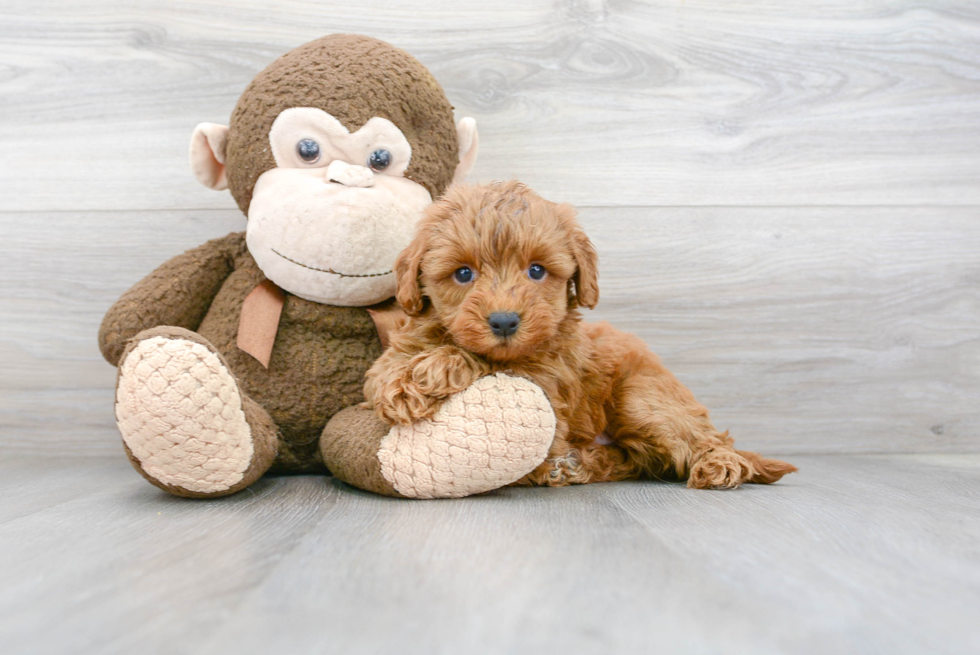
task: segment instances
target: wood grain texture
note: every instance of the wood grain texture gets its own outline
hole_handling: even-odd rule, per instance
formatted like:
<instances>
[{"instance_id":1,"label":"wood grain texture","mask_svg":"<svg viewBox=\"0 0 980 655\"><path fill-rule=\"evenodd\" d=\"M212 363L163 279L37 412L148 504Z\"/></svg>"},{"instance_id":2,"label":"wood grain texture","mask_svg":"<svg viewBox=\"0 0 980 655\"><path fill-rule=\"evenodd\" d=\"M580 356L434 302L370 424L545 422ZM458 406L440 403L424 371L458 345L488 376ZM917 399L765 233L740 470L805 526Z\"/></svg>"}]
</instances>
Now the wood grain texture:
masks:
<instances>
[{"instance_id":1,"label":"wood grain texture","mask_svg":"<svg viewBox=\"0 0 980 655\"><path fill-rule=\"evenodd\" d=\"M713 412L715 423L755 447L782 452L865 452L980 451L980 284L980 213L975 209L754 209L716 208L708 209L583 209L583 222L598 246L602 266L600 306L589 318L603 318L642 337Z\"/></svg>"},{"instance_id":2,"label":"wood grain texture","mask_svg":"<svg viewBox=\"0 0 980 655\"><path fill-rule=\"evenodd\" d=\"M581 208L581 219L601 254L600 303L587 320L605 320L641 336L712 411L717 426L730 430L742 447L775 453L894 452L980 452L980 342L977 338L980 313L980 216L973 208L703 208L697 209ZM183 212L1 213L0 303L5 308L0 330L0 446L26 453L119 453L112 411L115 370L101 359L95 337L102 315L123 291L167 258L244 225L235 211L202 211L193 215Z\"/></svg>"},{"instance_id":3,"label":"wood grain texture","mask_svg":"<svg viewBox=\"0 0 980 655\"><path fill-rule=\"evenodd\" d=\"M0 141L0 177L9 191L0 197L0 210L229 208L230 199L190 184L186 149L193 126L200 121L226 122L239 94L257 71L290 48L329 32L370 33L411 51L433 70L461 114L478 118L483 146L475 180L519 178L555 199L589 205L980 205L980 6L971 0L837 0L808 3L724 2L709 0L644 2L583 0L459 3L454 0L335 2L180 1L165 3L110 0L91 2L7 0L0 9Z\"/></svg>"},{"instance_id":4,"label":"wood grain texture","mask_svg":"<svg viewBox=\"0 0 980 655\"><path fill-rule=\"evenodd\" d=\"M275 478L225 500L195 501L171 497L145 483L120 459L0 462L0 496L14 495L14 507L0 509L0 633L5 653L40 655L70 651L97 655L121 653L385 653L786 653L974 653L980 645L976 609L980 604L980 458L915 456L798 457L801 472L772 487L750 486L734 492L701 492L666 483L620 483L561 489L508 489L459 501L409 501L372 496L320 477Z\"/></svg>"},{"instance_id":5,"label":"wood grain texture","mask_svg":"<svg viewBox=\"0 0 980 655\"><path fill-rule=\"evenodd\" d=\"M975 653L980 651L980 256L980 5L970 0L820 0L810 3L594 0L263 2L252 0L4 0L0 13L0 459L0 650L15 655L148 653L651 653ZM509 489L459 501L413 502L372 496L323 477L266 478L234 497L204 503L170 497L142 481L123 458L112 412L115 372L97 353L96 332L103 314L125 289L169 257L245 225L230 196L201 188L187 169L187 143L196 122L226 122L240 92L259 70L290 48L330 32L368 33L408 49L434 71L461 115L477 117L482 149L474 180L519 178L550 199L575 203L600 252L602 299L590 317L641 335L744 447L786 456L802 470L775 486L714 493L655 483L595 485L569 489Z\"/></svg>"},{"instance_id":6,"label":"wood grain texture","mask_svg":"<svg viewBox=\"0 0 980 655\"><path fill-rule=\"evenodd\" d=\"M104 314L121 293L164 261L207 240L244 229L244 220L238 211L186 213L169 212L37 213L0 215L0 306L4 307L0 318L0 447L45 454L109 452L118 453L118 437L112 412L116 371L101 358L95 337Z\"/></svg>"}]
</instances>

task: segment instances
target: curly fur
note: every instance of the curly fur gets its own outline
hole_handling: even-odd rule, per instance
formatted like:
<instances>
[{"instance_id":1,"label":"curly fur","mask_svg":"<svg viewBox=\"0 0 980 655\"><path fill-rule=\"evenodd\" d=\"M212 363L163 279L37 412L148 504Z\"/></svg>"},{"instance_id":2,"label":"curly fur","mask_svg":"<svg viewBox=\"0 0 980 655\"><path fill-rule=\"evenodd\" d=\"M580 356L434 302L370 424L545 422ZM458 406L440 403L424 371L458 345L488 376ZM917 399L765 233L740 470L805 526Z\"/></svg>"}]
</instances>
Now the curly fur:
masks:
<instances>
[{"instance_id":1,"label":"curly fur","mask_svg":"<svg viewBox=\"0 0 980 655\"><path fill-rule=\"evenodd\" d=\"M598 302L597 255L570 206L550 203L515 181L479 187L455 187L429 209L412 243L397 260L398 298L410 319L391 336L391 345L367 373L364 396L382 418L391 423L407 423L432 416L447 397L466 388L480 377L501 371L531 379L547 393L559 422L548 460L516 484L559 485L642 478L678 479L695 488L734 488L745 482L771 483L796 470L792 465L733 448L733 440L710 423L708 412L637 337L617 331L607 323L582 323L578 306L592 307ZM515 334L505 338L495 335L487 322L491 312L516 312L521 319ZM464 265L474 273L469 283L458 283L453 274ZM527 271L532 264L542 265L547 272L541 280L532 280Z\"/></svg>"}]
</instances>

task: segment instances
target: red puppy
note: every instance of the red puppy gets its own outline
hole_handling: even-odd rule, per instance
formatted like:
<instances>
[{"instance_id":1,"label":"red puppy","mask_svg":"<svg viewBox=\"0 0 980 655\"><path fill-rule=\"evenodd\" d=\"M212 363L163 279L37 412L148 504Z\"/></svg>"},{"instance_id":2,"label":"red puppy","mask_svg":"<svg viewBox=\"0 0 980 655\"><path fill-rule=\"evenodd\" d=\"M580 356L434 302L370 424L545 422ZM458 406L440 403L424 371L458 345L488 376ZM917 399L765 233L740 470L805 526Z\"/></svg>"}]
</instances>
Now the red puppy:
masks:
<instances>
[{"instance_id":1,"label":"red puppy","mask_svg":"<svg viewBox=\"0 0 980 655\"><path fill-rule=\"evenodd\" d=\"M396 261L397 299L411 318L391 338L391 345L367 373L365 397L383 419L396 424L432 416L446 398L484 376L500 371L532 380L546 392L557 418L557 433L547 460L516 484L558 485L642 478L686 479L690 488L734 488L745 482L770 483L797 469L790 464L733 448L733 440L710 423L708 412L637 337L617 331L607 323L582 323L577 306L594 307L598 300L596 251L578 224L572 207L550 203L517 182L477 187L456 187L428 209L411 244Z\"/></svg>"}]
</instances>

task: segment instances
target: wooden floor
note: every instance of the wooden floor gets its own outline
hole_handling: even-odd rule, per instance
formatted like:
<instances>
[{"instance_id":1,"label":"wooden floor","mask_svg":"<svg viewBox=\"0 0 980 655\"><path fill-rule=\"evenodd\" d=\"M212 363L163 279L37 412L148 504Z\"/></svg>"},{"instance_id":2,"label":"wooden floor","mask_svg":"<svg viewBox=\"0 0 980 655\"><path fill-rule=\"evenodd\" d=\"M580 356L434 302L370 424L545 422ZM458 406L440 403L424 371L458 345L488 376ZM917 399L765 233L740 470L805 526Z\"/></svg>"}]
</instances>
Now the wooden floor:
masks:
<instances>
[{"instance_id":1,"label":"wooden floor","mask_svg":"<svg viewBox=\"0 0 980 655\"><path fill-rule=\"evenodd\" d=\"M980 641L980 456L921 455L795 456L801 472L772 487L749 486L734 492L697 492L669 483L618 483L559 489L504 489L482 497L447 501L392 500L360 492L327 477L270 478L231 498L214 501L179 500L149 486L119 457L59 461L5 460L0 467L0 643L5 654L104 653L602 653L977 653Z\"/></svg>"}]
</instances>

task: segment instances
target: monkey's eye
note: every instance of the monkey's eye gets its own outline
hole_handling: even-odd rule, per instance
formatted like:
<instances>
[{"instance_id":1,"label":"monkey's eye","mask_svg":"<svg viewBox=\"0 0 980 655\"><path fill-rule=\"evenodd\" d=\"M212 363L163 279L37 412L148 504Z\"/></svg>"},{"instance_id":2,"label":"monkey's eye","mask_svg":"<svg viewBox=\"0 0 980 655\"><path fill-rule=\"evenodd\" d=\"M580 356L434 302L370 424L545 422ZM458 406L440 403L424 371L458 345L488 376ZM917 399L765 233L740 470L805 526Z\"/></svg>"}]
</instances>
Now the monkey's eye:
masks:
<instances>
[{"instance_id":1,"label":"monkey's eye","mask_svg":"<svg viewBox=\"0 0 980 655\"><path fill-rule=\"evenodd\" d=\"M320 159L320 146L315 140L308 138L300 140L297 144L296 149L298 154L303 161L307 163L314 163Z\"/></svg>"},{"instance_id":2,"label":"monkey's eye","mask_svg":"<svg viewBox=\"0 0 980 655\"><path fill-rule=\"evenodd\" d=\"M544 278L547 272L545 268L539 264L532 264L528 270L528 275L531 279L536 280L540 280Z\"/></svg>"},{"instance_id":3,"label":"monkey's eye","mask_svg":"<svg viewBox=\"0 0 980 655\"><path fill-rule=\"evenodd\" d=\"M368 164L370 168L376 171L382 171L390 166L392 159L392 155L388 150L382 149L377 149L371 153L368 159Z\"/></svg>"},{"instance_id":4,"label":"monkey's eye","mask_svg":"<svg viewBox=\"0 0 980 655\"><path fill-rule=\"evenodd\" d=\"M465 266L458 269L454 272L454 278L458 283L462 284L466 284L473 280L473 273L469 267L465 267Z\"/></svg>"}]
</instances>

